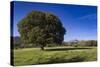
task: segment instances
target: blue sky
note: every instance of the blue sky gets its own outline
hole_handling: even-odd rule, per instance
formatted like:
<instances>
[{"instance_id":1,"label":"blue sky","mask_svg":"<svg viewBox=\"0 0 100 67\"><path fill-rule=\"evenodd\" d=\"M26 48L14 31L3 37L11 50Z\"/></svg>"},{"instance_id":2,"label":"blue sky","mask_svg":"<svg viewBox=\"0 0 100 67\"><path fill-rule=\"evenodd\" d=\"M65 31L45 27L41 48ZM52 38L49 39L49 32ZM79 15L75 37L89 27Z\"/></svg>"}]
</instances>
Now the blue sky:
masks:
<instances>
[{"instance_id":1,"label":"blue sky","mask_svg":"<svg viewBox=\"0 0 100 67\"><path fill-rule=\"evenodd\" d=\"M95 6L88 6L76 5L60 4L53 4L41 3L21 2L15 1L14 4L14 8L13 13L14 11L14 17L13 15L14 19L13 24L14 26L13 33L14 31L13 36L20 36L18 32L17 23L23 18L30 12L33 10L37 11L48 12L49 12L57 16L58 16L61 21L63 25L67 31L64 37L64 41L68 41L76 39L81 40L96 40L97 38L97 7Z\"/></svg>"}]
</instances>

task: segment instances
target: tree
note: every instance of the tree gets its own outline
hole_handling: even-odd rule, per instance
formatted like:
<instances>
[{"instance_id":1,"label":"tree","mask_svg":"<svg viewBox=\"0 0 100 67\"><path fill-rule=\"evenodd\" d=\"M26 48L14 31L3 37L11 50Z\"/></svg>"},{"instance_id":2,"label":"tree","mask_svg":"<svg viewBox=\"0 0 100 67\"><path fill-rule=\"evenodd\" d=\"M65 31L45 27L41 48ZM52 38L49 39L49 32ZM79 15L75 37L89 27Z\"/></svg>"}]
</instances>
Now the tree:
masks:
<instances>
[{"instance_id":1,"label":"tree","mask_svg":"<svg viewBox=\"0 0 100 67\"><path fill-rule=\"evenodd\" d=\"M17 26L18 26L18 30L21 36L21 38L24 44L33 44L31 43L35 44L40 45L41 49L44 50L44 48L46 45L47 44L55 43L60 44L61 44L64 38L64 35L66 31L61 22L59 18L56 16L50 13L48 13L37 11L33 11L31 12L24 18L19 22Z\"/></svg>"},{"instance_id":2,"label":"tree","mask_svg":"<svg viewBox=\"0 0 100 67\"><path fill-rule=\"evenodd\" d=\"M97 46L97 41L95 40L88 40L86 43L87 46Z\"/></svg>"},{"instance_id":3,"label":"tree","mask_svg":"<svg viewBox=\"0 0 100 67\"><path fill-rule=\"evenodd\" d=\"M79 46L79 42L76 38L75 40L72 40L71 43L72 46L77 47Z\"/></svg>"}]
</instances>

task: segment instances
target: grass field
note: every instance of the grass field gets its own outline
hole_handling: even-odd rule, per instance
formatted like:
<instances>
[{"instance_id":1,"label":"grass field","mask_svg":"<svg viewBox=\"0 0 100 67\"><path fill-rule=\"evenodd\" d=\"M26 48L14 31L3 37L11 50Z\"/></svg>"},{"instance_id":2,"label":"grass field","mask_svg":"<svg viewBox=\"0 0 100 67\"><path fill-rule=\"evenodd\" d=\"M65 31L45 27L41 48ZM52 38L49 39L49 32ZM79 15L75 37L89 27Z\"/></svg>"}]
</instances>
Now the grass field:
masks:
<instances>
[{"instance_id":1,"label":"grass field","mask_svg":"<svg viewBox=\"0 0 100 67\"><path fill-rule=\"evenodd\" d=\"M40 48L30 48L18 49L14 49L14 65L28 65L41 64L45 64L58 63L62 63L77 62L92 61L96 61L97 59L97 48L95 47L51 47L47 48L47 46L44 51L41 51Z\"/></svg>"}]
</instances>

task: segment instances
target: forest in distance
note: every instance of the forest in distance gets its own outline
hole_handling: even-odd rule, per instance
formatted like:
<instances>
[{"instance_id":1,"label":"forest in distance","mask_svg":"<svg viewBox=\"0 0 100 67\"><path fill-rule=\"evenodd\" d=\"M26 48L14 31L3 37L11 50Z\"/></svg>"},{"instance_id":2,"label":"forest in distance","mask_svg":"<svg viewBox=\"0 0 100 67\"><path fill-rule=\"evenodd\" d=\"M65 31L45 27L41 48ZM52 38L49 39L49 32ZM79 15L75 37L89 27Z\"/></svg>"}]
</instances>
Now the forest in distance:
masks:
<instances>
[{"instance_id":1,"label":"forest in distance","mask_svg":"<svg viewBox=\"0 0 100 67\"><path fill-rule=\"evenodd\" d=\"M85 46L89 46L92 47L90 46L94 47L92 46L96 47L97 45L97 40L70 40L72 41L63 42L63 43L59 45L60 44L53 44L55 43L51 44L47 44L46 48L47 47L51 47L62 46L72 46L76 47L83 46L81 47ZM39 45L33 44L24 45L21 41L20 37L19 36L13 37L12 36L13 41L12 39L13 45L12 43L13 49L24 48L28 48L37 47L41 47Z\"/></svg>"}]
</instances>

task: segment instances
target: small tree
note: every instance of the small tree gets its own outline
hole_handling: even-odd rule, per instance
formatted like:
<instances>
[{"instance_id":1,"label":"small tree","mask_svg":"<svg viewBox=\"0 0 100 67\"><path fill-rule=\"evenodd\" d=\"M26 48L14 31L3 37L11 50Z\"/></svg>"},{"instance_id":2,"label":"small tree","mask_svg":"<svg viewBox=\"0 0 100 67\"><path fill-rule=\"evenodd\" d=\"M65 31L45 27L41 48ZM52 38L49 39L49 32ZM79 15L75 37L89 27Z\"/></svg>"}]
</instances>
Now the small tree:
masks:
<instances>
[{"instance_id":1,"label":"small tree","mask_svg":"<svg viewBox=\"0 0 100 67\"><path fill-rule=\"evenodd\" d=\"M79 42L76 38L76 40L72 40L71 43L72 46L77 47L79 46Z\"/></svg>"},{"instance_id":2,"label":"small tree","mask_svg":"<svg viewBox=\"0 0 100 67\"><path fill-rule=\"evenodd\" d=\"M30 44L31 43L40 45L41 49L44 50L44 48L46 45L47 44L54 43L61 44L64 38L64 35L66 31L58 17L50 13L46 13L38 11L33 11L31 12L24 18L18 23L18 30L21 36L21 38L23 41L23 43L28 44Z\"/></svg>"}]
</instances>

